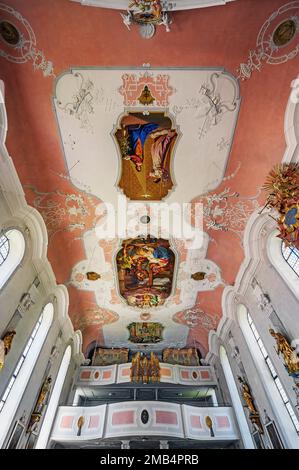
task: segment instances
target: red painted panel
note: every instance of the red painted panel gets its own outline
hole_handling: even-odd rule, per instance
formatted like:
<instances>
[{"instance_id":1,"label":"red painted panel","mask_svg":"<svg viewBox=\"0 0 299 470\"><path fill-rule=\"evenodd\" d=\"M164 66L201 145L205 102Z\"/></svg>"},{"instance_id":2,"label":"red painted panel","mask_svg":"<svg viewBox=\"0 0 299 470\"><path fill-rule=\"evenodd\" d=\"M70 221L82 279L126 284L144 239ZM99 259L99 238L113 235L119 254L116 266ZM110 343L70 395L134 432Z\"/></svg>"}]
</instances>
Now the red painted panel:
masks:
<instances>
[{"instance_id":1,"label":"red painted panel","mask_svg":"<svg viewBox=\"0 0 299 470\"><path fill-rule=\"evenodd\" d=\"M201 417L199 416L191 415L190 418L191 427L194 428L198 428L202 429Z\"/></svg>"},{"instance_id":2,"label":"red painted panel","mask_svg":"<svg viewBox=\"0 0 299 470\"><path fill-rule=\"evenodd\" d=\"M159 424L168 424L177 425L178 423L177 418L177 414L174 412L158 410L156 412L156 423Z\"/></svg>"},{"instance_id":3,"label":"red painted panel","mask_svg":"<svg viewBox=\"0 0 299 470\"><path fill-rule=\"evenodd\" d=\"M112 418L112 425L117 425L134 424L135 418L135 414L134 410L128 410L124 411L114 412Z\"/></svg>"}]
</instances>

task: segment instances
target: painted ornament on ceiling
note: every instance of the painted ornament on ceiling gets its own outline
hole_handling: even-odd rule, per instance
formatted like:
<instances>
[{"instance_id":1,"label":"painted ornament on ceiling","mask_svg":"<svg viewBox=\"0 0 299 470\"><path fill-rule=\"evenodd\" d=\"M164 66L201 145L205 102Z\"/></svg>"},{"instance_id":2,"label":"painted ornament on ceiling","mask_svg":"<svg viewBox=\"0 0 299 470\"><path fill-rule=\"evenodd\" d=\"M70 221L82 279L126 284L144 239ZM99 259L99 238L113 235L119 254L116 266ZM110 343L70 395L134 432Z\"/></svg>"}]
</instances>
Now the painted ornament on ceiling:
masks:
<instances>
[{"instance_id":1,"label":"painted ornament on ceiling","mask_svg":"<svg viewBox=\"0 0 299 470\"><path fill-rule=\"evenodd\" d=\"M249 217L253 212L259 208L258 198L260 193L252 197L245 197L241 196L236 192L231 192L230 188L226 188L220 193L208 193L195 201L203 204L203 221L205 230L228 232L232 232L239 237L240 242L242 245L244 231Z\"/></svg>"},{"instance_id":2,"label":"painted ornament on ceiling","mask_svg":"<svg viewBox=\"0 0 299 470\"><path fill-rule=\"evenodd\" d=\"M96 197L89 194L84 191L65 192L58 190L47 192L40 192L34 186L24 185L26 189L26 194L31 205L37 209L41 214L47 227L48 234L50 239L56 234L63 231L72 233L78 236L87 230L93 228L100 219L96 212L96 208L100 202Z\"/></svg>"},{"instance_id":3,"label":"painted ornament on ceiling","mask_svg":"<svg viewBox=\"0 0 299 470\"><path fill-rule=\"evenodd\" d=\"M210 315L205 312L197 306L194 306L193 308L185 310L174 315L173 320L174 321L180 324L186 325L190 328L195 328L199 327L204 329L208 331L216 329L218 324L220 320L219 316L215 314Z\"/></svg>"},{"instance_id":4,"label":"painted ornament on ceiling","mask_svg":"<svg viewBox=\"0 0 299 470\"><path fill-rule=\"evenodd\" d=\"M99 307L95 302L91 301L86 301L81 305L80 310L71 314L71 318L75 329L80 329L84 334L84 330L91 326L102 328L104 326L118 321L119 315L113 311Z\"/></svg>"},{"instance_id":5,"label":"painted ornament on ceiling","mask_svg":"<svg viewBox=\"0 0 299 470\"><path fill-rule=\"evenodd\" d=\"M118 275L119 288L120 294L130 306L142 308L156 307L164 304L165 300L170 296L172 290L175 261L175 256L170 247L169 241L162 239L151 238L149 235L147 238L140 238L125 240L122 245L122 249L118 253L116 258Z\"/></svg>"},{"instance_id":6,"label":"painted ornament on ceiling","mask_svg":"<svg viewBox=\"0 0 299 470\"><path fill-rule=\"evenodd\" d=\"M122 75L123 84L118 91L123 97L125 106L138 106L142 104L147 106L152 105L160 107L165 107L169 105L169 97L175 93L175 89L169 85L170 77L168 74L160 74L156 75L146 72L138 75L134 73L127 73ZM148 99L143 103L145 94L152 97L151 103Z\"/></svg>"},{"instance_id":7,"label":"painted ornament on ceiling","mask_svg":"<svg viewBox=\"0 0 299 470\"><path fill-rule=\"evenodd\" d=\"M172 123L171 119L163 113L155 112L151 112L146 115L140 112L130 112L121 118L119 127L114 134L119 148L122 166L120 179L118 185L123 191L126 196L133 200L160 200L167 195L173 186L171 171L174 148L178 134Z\"/></svg>"}]
</instances>

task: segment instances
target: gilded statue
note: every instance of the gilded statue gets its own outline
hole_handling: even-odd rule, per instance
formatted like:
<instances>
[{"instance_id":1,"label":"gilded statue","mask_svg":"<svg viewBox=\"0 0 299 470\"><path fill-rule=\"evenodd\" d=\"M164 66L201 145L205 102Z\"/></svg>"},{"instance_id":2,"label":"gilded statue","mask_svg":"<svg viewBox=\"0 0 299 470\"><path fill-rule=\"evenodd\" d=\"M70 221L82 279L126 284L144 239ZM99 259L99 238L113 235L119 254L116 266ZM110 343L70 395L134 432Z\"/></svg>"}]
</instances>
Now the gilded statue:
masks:
<instances>
[{"instance_id":1,"label":"gilded statue","mask_svg":"<svg viewBox=\"0 0 299 470\"><path fill-rule=\"evenodd\" d=\"M255 424L261 434L263 434L264 433L260 419L259 413L255 406L253 397L249 386L248 383L246 383L242 377L238 377L238 381L239 381L241 385L242 395L246 403L246 405L249 411L249 418L253 424Z\"/></svg>"},{"instance_id":2,"label":"gilded statue","mask_svg":"<svg viewBox=\"0 0 299 470\"><path fill-rule=\"evenodd\" d=\"M0 370L3 368L5 360L5 357L9 352L11 348L13 339L16 333L15 331L8 331L5 335L0 341Z\"/></svg>"},{"instance_id":3,"label":"gilded statue","mask_svg":"<svg viewBox=\"0 0 299 470\"><path fill-rule=\"evenodd\" d=\"M278 355L282 354L286 369L290 375L299 375L299 358L296 353L295 349L291 346L286 338L280 333L276 332L272 329L269 329L271 336L275 338L277 346L277 353Z\"/></svg>"},{"instance_id":4,"label":"gilded statue","mask_svg":"<svg viewBox=\"0 0 299 470\"><path fill-rule=\"evenodd\" d=\"M156 353L151 352L150 355L150 368L149 366L150 372L150 382L156 383L154 382L160 382L160 363L158 357L154 354Z\"/></svg>"},{"instance_id":5,"label":"gilded statue","mask_svg":"<svg viewBox=\"0 0 299 470\"><path fill-rule=\"evenodd\" d=\"M48 377L43 384L39 395L36 404L35 411L41 411L46 402L47 397L51 387L52 379L51 377Z\"/></svg>"},{"instance_id":6,"label":"gilded statue","mask_svg":"<svg viewBox=\"0 0 299 470\"><path fill-rule=\"evenodd\" d=\"M249 385L240 377L238 377L238 379L241 384L242 394L248 408L251 413L257 413L257 411L255 407L253 397L252 397Z\"/></svg>"},{"instance_id":7,"label":"gilded statue","mask_svg":"<svg viewBox=\"0 0 299 470\"><path fill-rule=\"evenodd\" d=\"M40 421L41 417L41 413L32 413L31 417L30 418L28 426L26 431L27 433L36 431L38 424Z\"/></svg>"},{"instance_id":8,"label":"gilded statue","mask_svg":"<svg viewBox=\"0 0 299 470\"><path fill-rule=\"evenodd\" d=\"M51 387L52 379L49 375L43 383L39 394L33 411L31 415L27 429L27 432L31 432L35 430L36 427L42 416L42 411L44 406L45 406L48 395Z\"/></svg>"},{"instance_id":9,"label":"gilded statue","mask_svg":"<svg viewBox=\"0 0 299 470\"><path fill-rule=\"evenodd\" d=\"M130 376L131 382L139 382L140 380L140 362L141 358L140 356L140 352L137 352L132 358L132 360L130 372Z\"/></svg>"}]
</instances>

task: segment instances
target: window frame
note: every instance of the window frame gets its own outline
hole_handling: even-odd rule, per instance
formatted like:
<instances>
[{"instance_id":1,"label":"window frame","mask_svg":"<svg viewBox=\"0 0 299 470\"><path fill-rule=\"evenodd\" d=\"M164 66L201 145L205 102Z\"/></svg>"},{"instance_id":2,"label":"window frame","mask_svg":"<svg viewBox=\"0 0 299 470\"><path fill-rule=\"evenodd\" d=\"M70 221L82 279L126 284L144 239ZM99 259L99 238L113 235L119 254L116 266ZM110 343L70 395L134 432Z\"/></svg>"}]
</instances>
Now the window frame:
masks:
<instances>
[{"instance_id":1,"label":"window frame","mask_svg":"<svg viewBox=\"0 0 299 470\"><path fill-rule=\"evenodd\" d=\"M299 279L299 250L295 247L290 246L286 246L284 242L282 240L281 247L281 252L284 260L297 276ZM293 266L289 261L289 260L293 255L297 258ZM286 254L287 250L288 252L287 256Z\"/></svg>"},{"instance_id":2,"label":"window frame","mask_svg":"<svg viewBox=\"0 0 299 470\"><path fill-rule=\"evenodd\" d=\"M0 266L2 266L4 264L8 257L10 252L10 242L5 232L3 233L0 232ZM4 254L3 252L4 250Z\"/></svg>"},{"instance_id":3,"label":"window frame","mask_svg":"<svg viewBox=\"0 0 299 470\"><path fill-rule=\"evenodd\" d=\"M299 421L296 414L293 409L293 407L282 384L280 380L276 370L269 356L267 351L264 346L263 342L257 330L253 320L248 311L247 312L247 321L255 339L261 353L263 357L273 380L282 400L285 407L289 415L298 435L299 435Z\"/></svg>"}]
</instances>

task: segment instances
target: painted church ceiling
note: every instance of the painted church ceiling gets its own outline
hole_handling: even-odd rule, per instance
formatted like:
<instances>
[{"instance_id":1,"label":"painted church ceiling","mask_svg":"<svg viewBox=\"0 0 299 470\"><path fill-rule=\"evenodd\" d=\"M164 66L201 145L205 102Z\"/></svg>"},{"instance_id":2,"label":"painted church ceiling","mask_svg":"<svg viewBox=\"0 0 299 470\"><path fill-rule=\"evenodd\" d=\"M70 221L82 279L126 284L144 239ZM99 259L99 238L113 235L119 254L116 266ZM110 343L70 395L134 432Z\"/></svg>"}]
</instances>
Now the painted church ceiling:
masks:
<instances>
[{"instance_id":1,"label":"painted church ceiling","mask_svg":"<svg viewBox=\"0 0 299 470\"><path fill-rule=\"evenodd\" d=\"M98 347L161 350L168 348L197 348L203 356L207 351L209 331L216 328L221 318L221 301L224 287L233 285L244 256L244 232L249 216L262 205L264 198L261 188L271 166L281 161L285 148L283 121L291 83L298 73L298 41L296 19L299 14L299 2L293 2L292 8L280 0L234 1L226 6L174 13L171 33L159 27L151 40L141 39L137 31L124 28L115 10L89 8L70 1L12 0L0 5L0 50L1 78L4 82L9 128L6 144L21 180L28 203L40 212L48 230L48 256L58 283L67 285L70 300L69 314L75 328L83 332L83 351L96 342ZM180 218L187 223L187 233L164 229L157 207L177 204L180 209L189 202L188 211ZM196 227L196 244L189 240ZM114 209L114 225L108 215Z\"/></svg>"}]
</instances>

